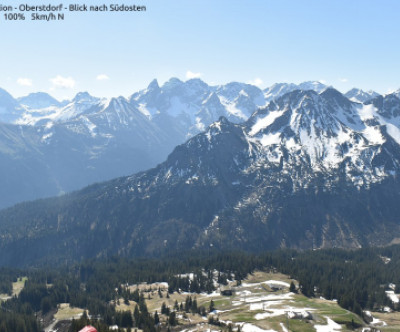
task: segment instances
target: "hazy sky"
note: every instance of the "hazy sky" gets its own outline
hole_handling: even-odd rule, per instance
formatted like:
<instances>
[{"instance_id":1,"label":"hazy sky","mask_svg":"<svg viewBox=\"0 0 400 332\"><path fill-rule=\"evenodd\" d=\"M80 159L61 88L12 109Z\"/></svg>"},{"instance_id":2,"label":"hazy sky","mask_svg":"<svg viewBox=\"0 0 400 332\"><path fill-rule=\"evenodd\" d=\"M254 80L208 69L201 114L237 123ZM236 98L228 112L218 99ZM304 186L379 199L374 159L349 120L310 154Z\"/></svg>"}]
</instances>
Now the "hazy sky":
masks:
<instances>
[{"instance_id":1,"label":"hazy sky","mask_svg":"<svg viewBox=\"0 0 400 332\"><path fill-rule=\"evenodd\" d=\"M368 90L373 89L381 93L400 88L400 1L396 0L274 0L166 0L118 1L102 0L80 1L72 2L50 2L67 6L71 3L89 4L128 4L145 5L148 11L137 13L89 13L65 12L65 20L48 22L30 21L30 14L26 13L27 21L4 21L4 12L0 13L0 31L1 35L0 58L1 62L0 85L16 97L38 91L45 91L59 99L70 98L79 91L87 91L96 96L128 96L134 92L147 86L155 77L161 84L171 77L177 77L183 80L192 77L199 77L209 84L222 84L232 81L253 82L263 88L278 82L291 82L298 83L308 80L320 80L345 92L355 86ZM4 0L1 5L18 5L20 1ZM39 0L28 0L23 2L31 5L47 3Z\"/></svg>"}]
</instances>

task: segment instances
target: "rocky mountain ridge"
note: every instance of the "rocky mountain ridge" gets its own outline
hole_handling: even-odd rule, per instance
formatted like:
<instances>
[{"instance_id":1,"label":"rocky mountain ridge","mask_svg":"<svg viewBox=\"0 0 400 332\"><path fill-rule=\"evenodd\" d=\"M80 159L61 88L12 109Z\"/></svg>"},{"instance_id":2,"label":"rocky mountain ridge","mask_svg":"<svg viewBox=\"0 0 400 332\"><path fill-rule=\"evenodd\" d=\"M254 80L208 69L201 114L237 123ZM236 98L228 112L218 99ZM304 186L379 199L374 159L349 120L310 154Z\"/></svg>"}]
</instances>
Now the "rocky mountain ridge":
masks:
<instances>
[{"instance_id":1,"label":"rocky mountain ridge","mask_svg":"<svg viewBox=\"0 0 400 332\"><path fill-rule=\"evenodd\" d=\"M63 197L18 205L0 212L2 264L10 263L10 258L37 261L42 258L74 260L86 257L99 257L117 254L131 256L154 255L160 252L201 248L242 249L254 251L284 247L295 248L357 247L395 243L400 237L399 205L400 193L398 176L400 161L400 99L394 94L377 97L363 104L351 101L332 87L319 92L293 90L254 112L245 123L234 123L222 116L204 131L176 147L164 162L150 170L95 185ZM30 247L30 256L21 258L18 253Z\"/></svg>"},{"instance_id":2,"label":"rocky mountain ridge","mask_svg":"<svg viewBox=\"0 0 400 332\"><path fill-rule=\"evenodd\" d=\"M234 82L219 86L210 86L197 78L183 82L174 77L161 86L154 79L146 89L133 94L128 98L121 97L108 99L94 97L86 92L80 92L70 101L59 102L46 93L36 93L16 99L2 89L0 93L0 157L4 171L0 177L0 207L5 207L21 201L56 195L81 188L89 184L140 171L153 167L164 160L177 144L181 144L194 135L204 130L221 116L235 123L245 122L256 109L265 106L273 94L248 84ZM322 84L315 82L307 82L299 85L287 84L289 90L297 87L323 89Z\"/></svg>"}]
</instances>

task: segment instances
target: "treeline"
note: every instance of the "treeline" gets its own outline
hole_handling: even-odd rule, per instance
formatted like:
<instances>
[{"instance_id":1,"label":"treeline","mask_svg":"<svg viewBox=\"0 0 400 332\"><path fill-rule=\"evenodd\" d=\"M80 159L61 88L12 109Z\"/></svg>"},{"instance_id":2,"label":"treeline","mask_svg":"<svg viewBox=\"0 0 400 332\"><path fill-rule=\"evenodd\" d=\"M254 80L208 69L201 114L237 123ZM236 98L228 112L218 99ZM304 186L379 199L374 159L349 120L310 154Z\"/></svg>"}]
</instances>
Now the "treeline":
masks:
<instances>
[{"instance_id":1,"label":"treeline","mask_svg":"<svg viewBox=\"0 0 400 332\"><path fill-rule=\"evenodd\" d=\"M3 309L0 313L0 332L39 332L40 330L39 325L34 315L18 314L19 313L8 312Z\"/></svg>"},{"instance_id":2,"label":"treeline","mask_svg":"<svg viewBox=\"0 0 400 332\"><path fill-rule=\"evenodd\" d=\"M22 276L28 277L24 288L19 295L1 303L2 317L9 317L5 320L1 319L0 332L16 331L16 321L20 321L19 325L28 325L35 320L35 313L43 314L55 309L59 303L69 303L73 306L88 309L90 317L83 316L81 320L73 321L72 331L77 331L82 325L90 322L102 331L107 331L109 325L116 325L127 328L139 328L145 331L154 331L159 321L159 316L148 312L145 302L145 293L138 290L131 291L133 284L160 282L169 282L167 294L158 291L160 298L176 291L196 293L215 291L214 283L224 284L233 279L240 281L256 269L281 272L287 274L299 281L301 292L307 296L322 296L328 299L337 299L341 306L358 314L364 309L378 310L387 305L396 310L396 305L389 300L385 293L391 283L400 285L400 245L384 248L369 248L357 250L346 250L334 249L299 252L290 250L284 250L259 254L238 252L224 253L213 252L179 253L156 259L127 259L116 257L101 261L89 260L73 266L55 268L51 267L21 271L3 269L0 279L3 283L5 292L10 294L13 281ZM203 315L212 309L198 307L196 299L189 297L184 303L176 304L174 308L162 308L167 317L166 321L171 325L176 323L175 311L194 312ZM115 305L122 298L124 302L135 301L138 305L134 312L117 312ZM36 331L29 327L26 331ZM24 327L18 327L22 332Z\"/></svg>"},{"instance_id":3,"label":"treeline","mask_svg":"<svg viewBox=\"0 0 400 332\"><path fill-rule=\"evenodd\" d=\"M169 292L180 290L194 293L214 291L213 279L217 279L218 283L223 284L229 279L242 280L249 273L257 269L263 269L274 270L288 274L299 281L302 293L307 296L322 296L328 299L337 299L339 304L346 309L359 313L364 309L377 310L385 306L397 309L395 304L391 302L385 293L390 283L400 285L400 245L383 248L367 248L355 250L332 249L308 251L281 250L257 255L243 252L215 253L204 252L200 253L166 257L154 260L131 261L123 259L112 259L107 262L90 261L84 264L86 271L86 281L90 280L87 267L90 266L91 275L101 275L106 279L112 276L127 283L167 281L169 285ZM179 273L193 272L193 276L191 280L187 277L179 277Z\"/></svg>"},{"instance_id":4,"label":"treeline","mask_svg":"<svg viewBox=\"0 0 400 332\"><path fill-rule=\"evenodd\" d=\"M361 315L362 309L379 310L386 306L397 309L396 305L386 296L385 290L389 290L389 283L400 285L400 246L394 246L385 248L368 248L357 250L347 250L335 249L311 251L301 253L293 251L279 252L271 255L271 265L281 272L288 274L299 281L302 293L307 296L322 296L328 299L337 299L340 306Z\"/></svg>"},{"instance_id":5,"label":"treeline","mask_svg":"<svg viewBox=\"0 0 400 332\"><path fill-rule=\"evenodd\" d=\"M79 320L73 320L70 328L70 332L76 332L88 325L94 326L98 332L106 332L110 331L109 325L118 325L118 331L126 331L130 332L136 329L140 329L146 332L156 332L156 327L159 322L157 311L153 316L148 310L142 293L138 300L138 304L136 305L133 313L129 310L120 312L114 311L114 316L112 322L107 318L103 319L99 317L90 318L85 311Z\"/></svg>"},{"instance_id":6,"label":"treeline","mask_svg":"<svg viewBox=\"0 0 400 332\"><path fill-rule=\"evenodd\" d=\"M153 259L137 259L133 260L114 257L104 261L89 260L75 266L54 268L50 267L35 269L14 271L7 280L8 287L12 288L12 283L17 277L26 276L25 286L19 295L1 303L2 309L11 314L25 315L33 319L37 313L42 315L56 309L59 303L68 303L72 306L87 309L91 316L74 321L71 328L73 332L90 322L100 331L107 331L107 326L116 325L127 328L137 328L147 331L153 331L159 320L158 315L151 315L147 310L144 299L144 293L137 290L131 292L129 285L146 282L151 283L159 281L166 281L169 285L166 296L175 291L181 291L198 293L215 291L214 279L223 284L227 284L227 279L242 278L254 268L251 257L246 254L239 253L219 254L199 253L195 255L178 255L167 258ZM131 300L137 302L138 306L134 313L126 312L117 312L115 304L121 298L126 302ZM196 300L184 305L190 307L190 312L198 312L204 315L206 311L204 307L197 308ZM167 323L172 326L176 324L175 310L171 308L167 316ZM192 279L187 275L181 275L188 271L192 273Z\"/></svg>"},{"instance_id":7,"label":"treeline","mask_svg":"<svg viewBox=\"0 0 400 332\"><path fill-rule=\"evenodd\" d=\"M16 277L19 273L17 269L4 268L0 268L0 294L12 295L12 282L16 282L17 281L17 277Z\"/></svg>"}]
</instances>

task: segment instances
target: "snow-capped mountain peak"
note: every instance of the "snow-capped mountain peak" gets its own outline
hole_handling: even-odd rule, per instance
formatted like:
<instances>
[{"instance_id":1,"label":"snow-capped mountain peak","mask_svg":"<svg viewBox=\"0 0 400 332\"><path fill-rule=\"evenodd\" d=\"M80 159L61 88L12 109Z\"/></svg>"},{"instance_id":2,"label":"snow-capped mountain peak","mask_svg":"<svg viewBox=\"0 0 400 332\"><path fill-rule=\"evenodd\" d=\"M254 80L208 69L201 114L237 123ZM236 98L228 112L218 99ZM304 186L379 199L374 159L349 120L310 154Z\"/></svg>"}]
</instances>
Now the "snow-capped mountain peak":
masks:
<instances>
[{"instance_id":1,"label":"snow-capped mountain peak","mask_svg":"<svg viewBox=\"0 0 400 332\"><path fill-rule=\"evenodd\" d=\"M272 100L280 97L287 93L291 92L295 90L311 90L315 91L319 93L328 87L327 86L317 81L307 81L297 85L292 83L277 83L266 89L264 91L265 100L268 102Z\"/></svg>"},{"instance_id":2,"label":"snow-capped mountain peak","mask_svg":"<svg viewBox=\"0 0 400 332\"><path fill-rule=\"evenodd\" d=\"M343 95L335 89L329 88L319 94L311 90L305 91L296 90L270 103L267 108L255 112L246 124L246 131L250 141L255 142L262 145L264 152L264 157L270 163L281 164L283 168L289 170L302 165L310 164L312 171L326 173L333 169L343 169L349 181L358 186L381 181L385 177L393 175L393 171L400 162L400 155L389 157L387 149L381 149L384 144L400 144L399 115L400 100L395 97L386 97L384 102L378 98L374 104L361 105L350 101ZM304 184L304 179L297 179L300 184Z\"/></svg>"},{"instance_id":3,"label":"snow-capped mountain peak","mask_svg":"<svg viewBox=\"0 0 400 332\"><path fill-rule=\"evenodd\" d=\"M19 104L6 90L0 89L0 122L13 122L20 117L23 112L23 109Z\"/></svg>"},{"instance_id":4,"label":"snow-capped mountain peak","mask_svg":"<svg viewBox=\"0 0 400 332\"><path fill-rule=\"evenodd\" d=\"M76 103L80 103L84 102L97 103L101 99L93 96L92 96L87 92L80 92L76 94L77 95L73 98L72 102Z\"/></svg>"},{"instance_id":5,"label":"snow-capped mountain peak","mask_svg":"<svg viewBox=\"0 0 400 332\"><path fill-rule=\"evenodd\" d=\"M171 92L180 87L185 83L181 81L181 80L175 77L172 77L162 85L162 89L167 92Z\"/></svg>"},{"instance_id":6,"label":"snow-capped mountain peak","mask_svg":"<svg viewBox=\"0 0 400 332\"><path fill-rule=\"evenodd\" d=\"M45 115L26 110L35 120L42 116L47 123L38 122L31 126L2 125L0 134L7 149L2 149L2 164L7 169L6 178L0 188L1 197L7 197L15 186L14 198L22 192L20 185L38 178L31 187L43 188L49 179L54 180L41 195L50 195L126 174L136 174L95 185L68 197L71 207L60 213L57 207L48 209L56 200L45 202L43 212L29 206L20 215L20 224L29 226L28 212L36 214L29 220L46 220L45 225L54 223L56 232L59 215L68 216L68 230L76 221L79 231L75 234L82 234L82 219L91 233L93 220L104 222L100 232L108 227L110 220L120 223L115 227L126 229L126 249L131 250L131 243L138 243L137 250L155 250L168 233L168 242L175 246L178 233L183 238L191 236L182 248L209 247L210 243L226 243L232 248L239 243L245 248L259 249L285 247L303 248L373 244L378 233L380 244L387 244L400 234L399 214L400 130L400 99L394 94L376 97L364 103L354 102L333 88L325 87L321 90L318 84L308 84L313 89L293 87L292 91L273 99L264 107L257 98L265 101L262 90L239 82L212 88L200 80L180 81L172 80L167 88L154 83L128 100L122 97L94 103L84 102L85 96ZM36 192L18 199L38 198ZM18 242L10 243L9 250L13 252ZM71 238L69 231L58 243ZM138 228L143 232L131 241ZM37 237L35 247L44 241ZM114 248L115 241L110 239L110 248ZM282 86L276 86L280 94Z\"/></svg>"},{"instance_id":7,"label":"snow-capped mountain peak","mask_svg":"<svg viewBox=\"0 0 400 332\"><path fill-rule=\"evenodd\" d=\"M147 91L152 91L161 89L160 88L160 87L158 83L157 79L153 79L150 83L147 88Z\"/></svg>"},{"instance_id":8,"label":"snow-capped mountain peak","mask_svg":"<svg viewBox=\"0 0 400 332\"><path fill-rule=\"evenodd\" d=\"M366 92L362 90L357 88L353 88L346 93L345 96L352 101L362 103L364 103L370 100L380 95L374 91L371 90L367 91Z\"/></svg>"},{"instance_id":9,"label":"snow-capped mountain peak","mask_svg":"<svg viewBox=\"0 0 400 332\"><path fill-rule=\"evenodd\" d=\"M47 108L52 106L55 107L59 107L63 104L48 94L43 92L38 92L36 93L32 93L26 96L17 99L19 103L31 109L40 109Z\"/></svg>"},{"instance_id":10,"label":"snow-capped mountain peak","mask_svg":"<svg viewBox=\"0 0 400 332\"><path fill-rule=\"evenodd\" d=\"M392 93L395 94L399 99L400 97L400 89L397 90Z\"/></svg>"}]
</instances>

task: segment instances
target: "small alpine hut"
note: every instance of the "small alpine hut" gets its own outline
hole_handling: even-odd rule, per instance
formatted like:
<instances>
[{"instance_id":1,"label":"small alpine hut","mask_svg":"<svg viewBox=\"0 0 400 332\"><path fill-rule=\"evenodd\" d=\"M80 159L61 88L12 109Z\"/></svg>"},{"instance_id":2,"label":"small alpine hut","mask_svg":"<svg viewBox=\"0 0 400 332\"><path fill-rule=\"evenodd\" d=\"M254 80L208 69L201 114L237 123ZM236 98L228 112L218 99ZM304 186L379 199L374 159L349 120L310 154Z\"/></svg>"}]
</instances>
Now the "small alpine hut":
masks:
<instances>
[{"instance_id":1,"label":"small alpine hut","mask_svg":"<svg viewBox=\"0 0 400 332\"><path fill-rule=\"evenodd\" d=\"M85 327L78 332L99 332L92 326L89 325Z\"/></svg>"}]
</instances>

